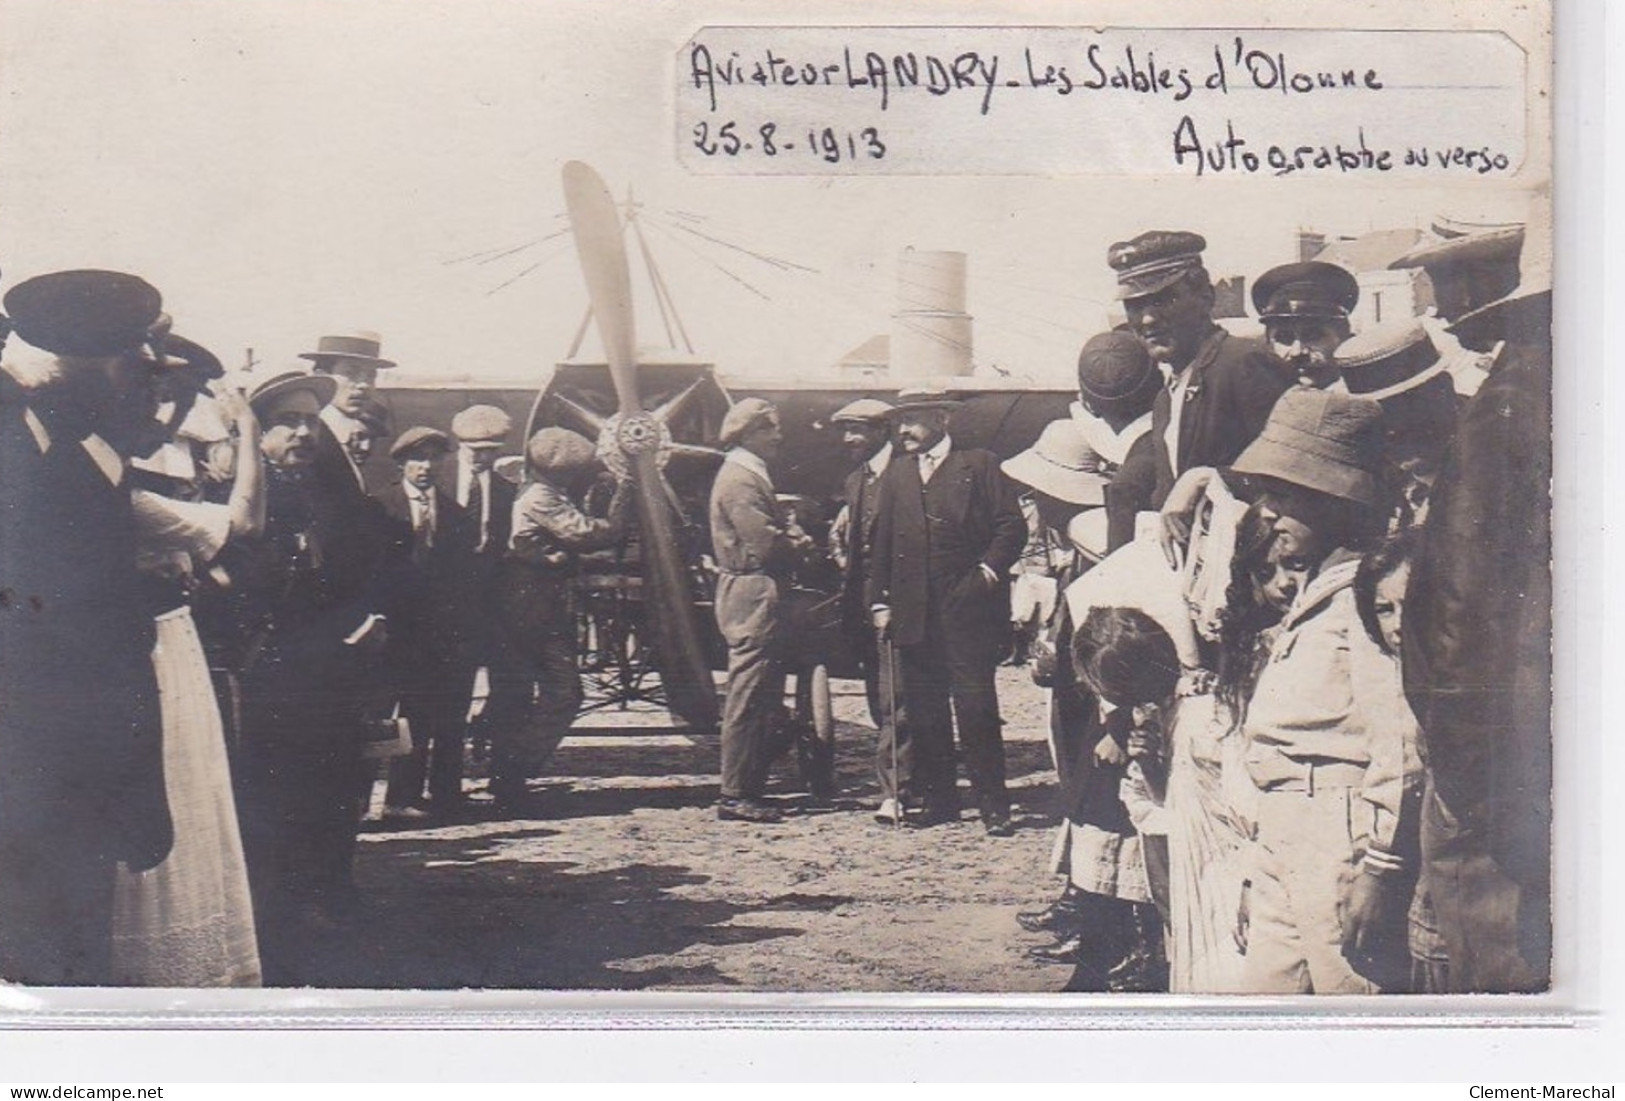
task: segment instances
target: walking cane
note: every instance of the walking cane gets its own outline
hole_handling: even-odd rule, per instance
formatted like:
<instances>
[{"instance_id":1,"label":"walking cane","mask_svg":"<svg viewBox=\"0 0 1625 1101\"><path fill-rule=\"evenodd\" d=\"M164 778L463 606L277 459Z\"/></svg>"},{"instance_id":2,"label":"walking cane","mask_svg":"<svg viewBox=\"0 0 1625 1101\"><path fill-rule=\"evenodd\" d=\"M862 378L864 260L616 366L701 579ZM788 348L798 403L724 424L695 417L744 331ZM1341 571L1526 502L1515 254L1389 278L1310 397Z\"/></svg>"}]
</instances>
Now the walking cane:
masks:
<instances>
[{"instance_id":1,"label":"walking cane","mask_svg":"<svg viewBox=\"0 0 1625 1101\"><path fill-rule=\"evenodd\" d=\"M892 728L891 761L895 808L893 827L900 830L904 824L904 807L899 768L899 741L900 733L897 709L896 677L897 673L897 657L896 648L888 633L882 633L880 640L885 659L883 685L886 697L887 718Z\"/></svg>"}]
</instances>

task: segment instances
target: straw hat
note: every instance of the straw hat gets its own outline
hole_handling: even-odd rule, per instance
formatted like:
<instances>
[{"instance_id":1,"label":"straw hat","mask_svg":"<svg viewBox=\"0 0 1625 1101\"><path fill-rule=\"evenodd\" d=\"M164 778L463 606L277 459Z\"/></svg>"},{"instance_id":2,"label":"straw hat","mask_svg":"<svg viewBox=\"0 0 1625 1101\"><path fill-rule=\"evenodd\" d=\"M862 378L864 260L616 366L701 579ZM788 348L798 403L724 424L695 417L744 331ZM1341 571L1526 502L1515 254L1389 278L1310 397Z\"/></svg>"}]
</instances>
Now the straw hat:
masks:
<instances>
[{"instance_id":1,"label":"straw hat","mask_svg":"<svg viewBox=\"0 0 1625 1101\"><path fill-rule=\"evenodd\" d=\"M317 362L332 359L346 359L369 363L382 370L396 366L394 361L381 358L381 338L378 333L368 330L353 330L345 333L326 335L319 338L316 351L300 353L300 357Z\"/></svg>"},{"instance_id":2,"label":"straw hat","mask_svg":"<svg viewBox=\"0 0 1625 1101\"><path fill-rule=\"evenodd\" d=\"M1046 425L1035 445L1001 464L1001 469L1013 479L1053 498L1080 506L1103 505L1105 479L1092 471L1099 459L1090 447L1081 427L1070 419L1060 419Z\"/></svg>"},{"instance_id":3,"label":"straw hat","mask_svg":"<svg viewBox=\"0 0 1625 1101\"><path fill-rule=\"evenodd\" d=\"M1414 390L1447 371L1446 366L1421 321L1415 317L1382 325L1350 338L1339 346L1335 354L1336 363L1350 395L1380 401Z\"/></svg>"}]
</instances>

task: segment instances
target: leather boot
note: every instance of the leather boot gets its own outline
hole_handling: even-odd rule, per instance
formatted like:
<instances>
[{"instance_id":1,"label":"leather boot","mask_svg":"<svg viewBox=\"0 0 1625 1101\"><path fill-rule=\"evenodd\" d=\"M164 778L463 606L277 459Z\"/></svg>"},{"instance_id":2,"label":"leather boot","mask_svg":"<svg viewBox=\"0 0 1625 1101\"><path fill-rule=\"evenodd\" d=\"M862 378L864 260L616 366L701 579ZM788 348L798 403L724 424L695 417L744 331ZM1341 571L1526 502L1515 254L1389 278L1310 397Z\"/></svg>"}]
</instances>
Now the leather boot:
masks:
<instances>
[{"instance_id":1,"label":"leather boot","mask_svg":"<svg viewBox=\"0 0 1625 1101\"><path fill-rule=\"evenodd\" d=\"M1132 909L1131 932L1127 952L1106 972L1107 986L1111 992L1122 993L1166 992L1168 988L1168 964L1163 949L1163 932L1160 916L1155 908L1148 904L1135 904Z\"/></svg>"}]
</instances>

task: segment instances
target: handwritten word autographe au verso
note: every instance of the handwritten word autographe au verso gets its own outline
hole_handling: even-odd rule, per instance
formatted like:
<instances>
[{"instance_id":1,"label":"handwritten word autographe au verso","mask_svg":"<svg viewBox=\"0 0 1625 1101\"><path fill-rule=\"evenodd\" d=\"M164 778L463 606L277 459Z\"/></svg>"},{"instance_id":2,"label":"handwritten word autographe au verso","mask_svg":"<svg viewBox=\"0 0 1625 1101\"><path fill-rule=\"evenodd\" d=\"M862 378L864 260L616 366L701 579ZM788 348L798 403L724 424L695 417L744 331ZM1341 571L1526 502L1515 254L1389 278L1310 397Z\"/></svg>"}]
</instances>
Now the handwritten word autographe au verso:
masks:
<instances>
[{"instance_id":1,"label":"handwritten word autographe au verso","mask_svg":"<svg viewBox=\"0 0 1625 1101\"><path fill-rule=\"evenodd\" d=\"M1490 143L1370 140L1365 125L1328 135L1315 97L1368 100L1374 116L1393 108L1382 100L1390 86L1379 63L1303 64L1286 48L1258 45L1240 34L1213 45L1201 64L1167 63L1155 48L1096 42L1072 51L1028 45L1010 54L979 49L950 53L880 51L833 43L813 57L775 49L716 49L697 38L687 48L687 84L702 99L705 115L687 128L692 147L707 160L772 160L788 156L814 159L826 165L881 162L900 138L885 123L906 96L973 97L977 115L987 116L1008 100L1012 111L1029 101L1016 94L1036 92L1103 104L1109 112L1134 103L1198 104L1225 101L1237 108L1221 119L1190 111L1174 113L1161 131L1166 167L1200 176L1223 173L1288 175L1299 172L1386 173L1398 167L1482 175L1514 171L1516 154ZM1303 134L1256 136L1249 111L1260 91L1303 102ZM809 124L804 117L772 114L772 104L783 95L816 96L833 106L832 117ZM880 112L855 120L848 106L852 93L865 97L864 112ZM743 94L753 110L745 114Z\"/></svg>"}]
</instances>

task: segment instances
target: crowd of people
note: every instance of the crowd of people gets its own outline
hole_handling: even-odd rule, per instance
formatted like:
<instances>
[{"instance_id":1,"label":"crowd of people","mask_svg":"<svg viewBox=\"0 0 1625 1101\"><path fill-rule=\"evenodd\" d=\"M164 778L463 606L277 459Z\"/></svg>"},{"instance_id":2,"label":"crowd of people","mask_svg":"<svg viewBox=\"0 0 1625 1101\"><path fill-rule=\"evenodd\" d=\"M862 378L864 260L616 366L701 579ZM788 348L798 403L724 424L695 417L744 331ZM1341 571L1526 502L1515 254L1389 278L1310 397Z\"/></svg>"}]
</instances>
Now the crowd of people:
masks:
<instances>
[{"instance_id":1,"label":"crowd of people","mask_svg":"<svg viewBox=\"0 0 1625 1101\"><path fill-rule=\"evenodd\" d=\"M1503 233L1419 250L1451 337L1492 364L1475 397L1415 317L1350 332L1360 287L1342 268L1312 260L1263 273L1252 290L1266 339L1236 336L1213 320L1215 293L1196 233L1153 231L1109 249L1127 322L1084 343L1073 410L1010 460L956 441L952 395L927 387L849 403L831 421L853 462L826 545L810 536L772 482L784 431L772 404L748 397L727 410L709 509L715 620L728 654L717 818L768 825L784 818L766 786L785 741L784 694L793 631L789 579L814 558L834 559L842 630L866 682L883 827L929 829L961 818L960 760L980 826L997 839L1015 833L995 676L1016 624L1034 678L1046 687L1061 809L1052 862L1066 885L1052 906L1018 916L1025 929L1055 936L1034 954L1075 965L1069 991L1289 992L1538 991L1549 982L1549 570L1549 288L1536 270L1538 239ZM580 709L577 561L630 538L636 485L628 463L573 430L544 427L502 462L514 424L492 404L461 409L446 432L419 424L394 434L375 387L391 364L372 332L322 336L303 369L230 385L216 356L173 331L158 290L132 274L83 270L39 275L8 290L0 406L0 977L33 985L291 985L308 981L309 944L346 926L358 902L351 871L360 822L383 769L385 820L445 823L464 813L470 711L489 740L489 794L500 812L519 810ZM368 457L386 442L396 478L369 485Z\"/></svg>"}]
</instances>

